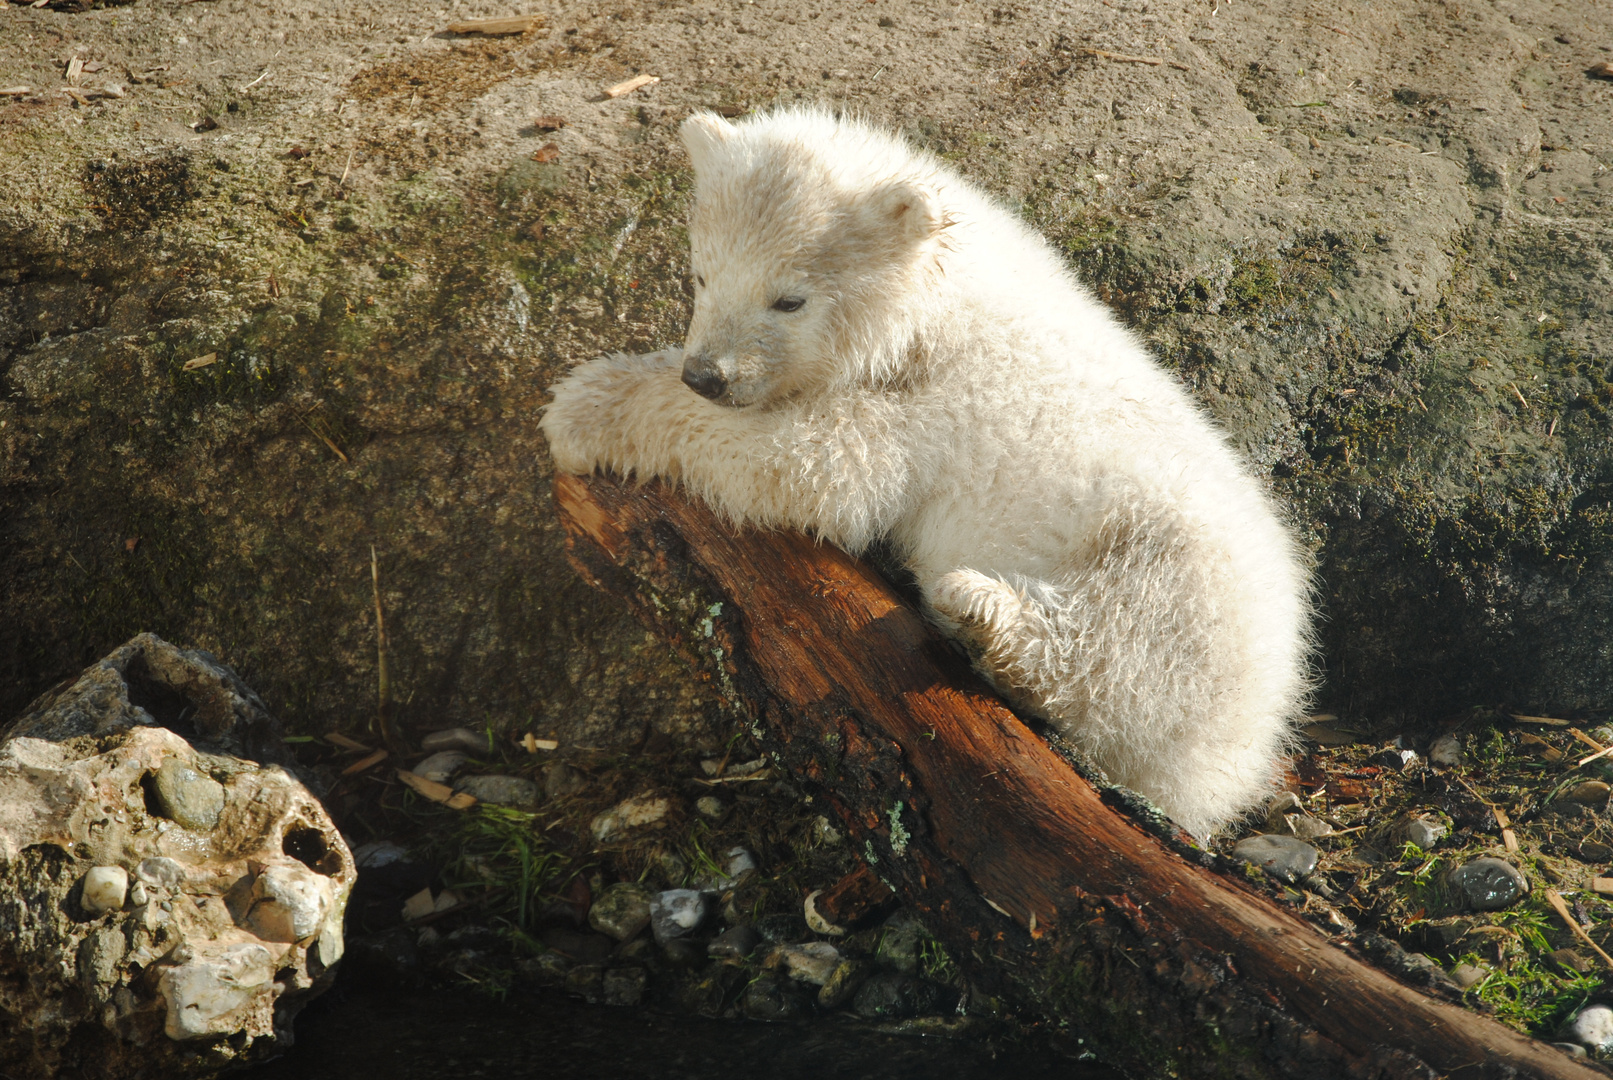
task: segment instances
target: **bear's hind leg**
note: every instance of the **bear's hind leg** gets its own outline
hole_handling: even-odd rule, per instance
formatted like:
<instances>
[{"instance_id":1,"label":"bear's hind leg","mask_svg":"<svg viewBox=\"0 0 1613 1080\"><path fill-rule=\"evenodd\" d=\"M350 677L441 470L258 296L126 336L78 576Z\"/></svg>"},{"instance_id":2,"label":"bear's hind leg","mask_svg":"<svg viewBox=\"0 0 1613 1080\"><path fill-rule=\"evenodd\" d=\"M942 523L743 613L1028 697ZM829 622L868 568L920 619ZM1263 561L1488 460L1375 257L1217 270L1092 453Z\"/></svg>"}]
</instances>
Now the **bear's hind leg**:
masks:
<instances>
[{"instance_id":1,"label":"bear's hind leg","mask_svg":"<svg viewBox=\"0 0 1613 1080\"><path fill-rule=\"evenodd\" d=\"M926 601L939 624L966 647L975 666L1013 705L1034 712L1045 712L1050 704L1047 693L1058 688L1049 682L1058 649L1056 630L1035 592L1052 590L1048 583L1025 581L1018 587L1006 581L965 567L920 582Z\"/></svg>"}]
</instances>

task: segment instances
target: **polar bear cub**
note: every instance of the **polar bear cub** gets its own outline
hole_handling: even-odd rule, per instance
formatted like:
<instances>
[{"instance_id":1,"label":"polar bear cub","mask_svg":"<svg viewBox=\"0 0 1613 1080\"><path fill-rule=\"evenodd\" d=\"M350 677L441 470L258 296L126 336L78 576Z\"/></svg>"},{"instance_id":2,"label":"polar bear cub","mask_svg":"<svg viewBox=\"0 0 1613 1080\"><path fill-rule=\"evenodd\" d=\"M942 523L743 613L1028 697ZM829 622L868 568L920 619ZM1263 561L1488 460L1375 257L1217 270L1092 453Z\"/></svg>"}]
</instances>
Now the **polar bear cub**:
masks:
<instances>
[{"instance_id":1,"label":"polar bear cub","mask_svg":"<svg viewBox=\"0 0 1613 1080\"><path fill-rule=\"evenodd\" d=\"M1144 794L1191 832L1203 838L1272 791L1308 678L1308 581L1300 551L1253 475L1188 395L1071 275L1045 240L950 170L892 136L825 112L798 108L732 124L708 112L690 117L680 131L696 171L690 230L695 296L685 347L639 357L611 355L580 366L558 384L541 423L559 469L674 479L734 520L804 530L856 553L883 539L912 571L932 619L969 647L979 669L1016 704L1047 719L1119 782Z\"/></svg>"}]
</instances>

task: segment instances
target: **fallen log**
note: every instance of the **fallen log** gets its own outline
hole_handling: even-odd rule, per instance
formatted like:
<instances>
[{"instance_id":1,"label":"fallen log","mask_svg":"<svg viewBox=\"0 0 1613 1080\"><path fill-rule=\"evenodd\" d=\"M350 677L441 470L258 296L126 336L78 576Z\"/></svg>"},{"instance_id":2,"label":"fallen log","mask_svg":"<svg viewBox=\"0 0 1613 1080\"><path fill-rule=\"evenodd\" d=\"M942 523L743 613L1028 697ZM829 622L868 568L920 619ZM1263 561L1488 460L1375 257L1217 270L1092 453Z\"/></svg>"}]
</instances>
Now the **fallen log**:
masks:
<instances>
[{"instance_id":1,"label":"fallen log","mask_svg":"<svg viewBox=\"0 0 1613 1080\"><path fill-rule=\"evenodd\" d=\"M1116 788L1100 791L988 689L897 592L860 560L801 535L730 528L704 507L659 482L633 488L598 475L556 478L555 494L574 566L595 585L623 599L706 674L779 764L838 815L875 874L917 911L978 987L1037 1008L1102 1058L1138 1075L1322 1077L1605 1077L1607 1073L1461 1006L1418 991L1342 949L1314 926L1217 868L1217 859Z\"/></svg>"}]
</instances>

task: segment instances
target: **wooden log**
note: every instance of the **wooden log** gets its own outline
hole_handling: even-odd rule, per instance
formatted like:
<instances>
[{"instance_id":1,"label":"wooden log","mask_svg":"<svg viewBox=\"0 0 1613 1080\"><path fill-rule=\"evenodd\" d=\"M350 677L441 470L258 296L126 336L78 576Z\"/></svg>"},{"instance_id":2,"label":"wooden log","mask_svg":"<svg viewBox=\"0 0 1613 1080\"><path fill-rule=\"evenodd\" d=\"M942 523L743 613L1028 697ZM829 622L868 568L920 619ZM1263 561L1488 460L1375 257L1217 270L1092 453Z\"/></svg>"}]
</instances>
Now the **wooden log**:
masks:
<instances>
[{"instance_id":1,"label":"wooden log","mask_svg":"<svg viewBox=\"0 0 1613 1080\"><path fill-rule=\"evenodd\" d=\"M836 812L875 873L915 909L980 989L1039 1008L1100 1056L1138 1075L1222 1075L1296 1077L1604 1077L1608 1074L1469 1009L1418 991L1339 947L1318 929L1231 876L1186 836L1111 788L1101 792L986 688L960 657L890 586L856 558L797 534L735 529L664 484L627 487L610 478L559 476L554 488L573 563L594 584L624 599L708 675L782 767Z\"/></svg>"}]
</instances>

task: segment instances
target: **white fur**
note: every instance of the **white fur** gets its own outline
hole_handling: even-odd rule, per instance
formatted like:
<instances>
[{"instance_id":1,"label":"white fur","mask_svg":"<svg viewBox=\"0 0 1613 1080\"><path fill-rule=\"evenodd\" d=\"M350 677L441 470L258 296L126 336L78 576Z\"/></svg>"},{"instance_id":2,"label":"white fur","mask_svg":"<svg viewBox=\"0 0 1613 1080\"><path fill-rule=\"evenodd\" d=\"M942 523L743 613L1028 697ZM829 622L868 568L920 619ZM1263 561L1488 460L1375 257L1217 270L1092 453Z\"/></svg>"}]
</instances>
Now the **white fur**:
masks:
<instances>
[{"instance_id":1,"label":"white fur","mask_svg":"<svg viewBox=\"0 0 1613 1080\"><path fill-rule=\"evenodd\" d=\"M805 530L855 552L884 537L913 570L935 622L970 646L981 670L1018 704L1047 718L1120 783L1144 793L1189 831L1204 837L1270 792L1307 682L1307 575L1297 548L1255 479L1177 382L1077 283L1043 239L937 161L861 124L802 109L731 124L711 114L694 115L682 129L697 174L690 230L697 298L685 348L639 357L609 356L581 366L558 384L542 423L560 469L676 479L732 519ZM713 402L680 382L684 367L726 378L727 390ZM806 300L793 314L771 308L783 296Z\"/></svg>"}]
</instances>

